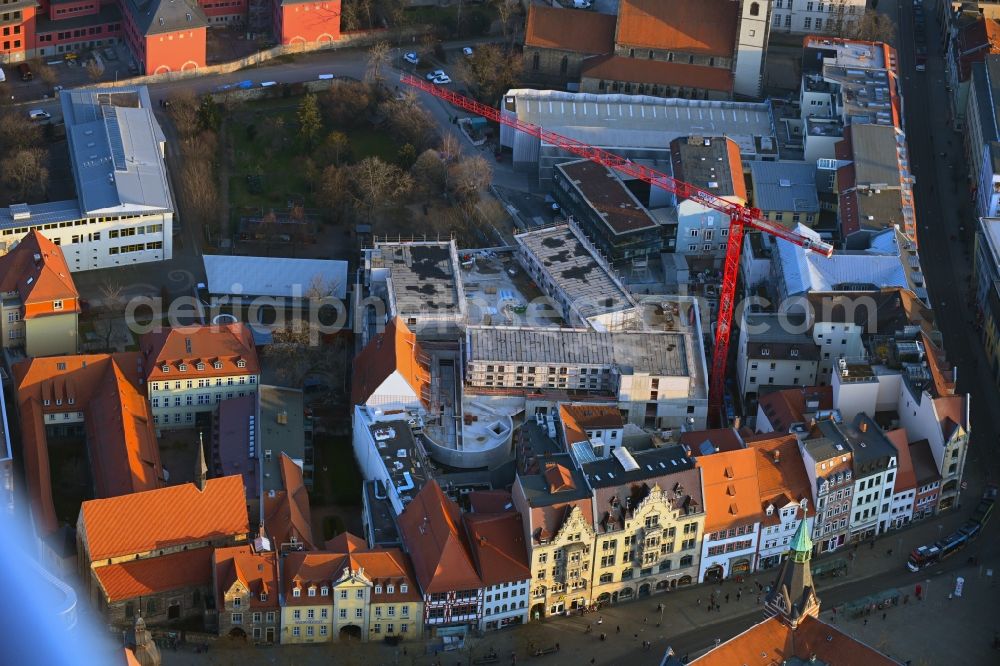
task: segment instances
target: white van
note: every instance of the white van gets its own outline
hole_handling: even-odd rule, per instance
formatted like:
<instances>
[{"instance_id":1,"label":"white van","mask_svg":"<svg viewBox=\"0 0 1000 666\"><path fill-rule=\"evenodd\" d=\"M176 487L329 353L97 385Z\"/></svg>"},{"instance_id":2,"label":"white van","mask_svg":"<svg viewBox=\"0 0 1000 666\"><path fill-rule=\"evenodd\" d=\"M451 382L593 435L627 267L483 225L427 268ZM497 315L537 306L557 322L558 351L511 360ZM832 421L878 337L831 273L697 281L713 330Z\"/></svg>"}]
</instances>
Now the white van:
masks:
<instances>
[{"instance_id":1,"label":"white van","mask_svg":"<svg viewBox=\"0 0 1000 666\"><path fill-rule=\"evenodd\" d=\"M276 81L265 81L259 85L263 88L272 87L278 84L277 83Z\"/></svg>"},{"instance_id":2,"label":"white van","mask_svg":"<svg viewBox=\"0 0 1000 666\"><path fill-rule=\"evenodd\" d=\"M2 83L6 81L5 73L4 72L1 66L0 68L0 83Z\"/></svg>"},{"instance_id":3,"label":"white van","mask_svg":"<svg viewBox=\"0 0 1000 666\"><path fill-rule=\"evenodd\" d=\"M33 121L39 121L51 119L51 115L47 112L41 109L33 109L29 111L29 118Z\"/></svg>"}]
</instances>

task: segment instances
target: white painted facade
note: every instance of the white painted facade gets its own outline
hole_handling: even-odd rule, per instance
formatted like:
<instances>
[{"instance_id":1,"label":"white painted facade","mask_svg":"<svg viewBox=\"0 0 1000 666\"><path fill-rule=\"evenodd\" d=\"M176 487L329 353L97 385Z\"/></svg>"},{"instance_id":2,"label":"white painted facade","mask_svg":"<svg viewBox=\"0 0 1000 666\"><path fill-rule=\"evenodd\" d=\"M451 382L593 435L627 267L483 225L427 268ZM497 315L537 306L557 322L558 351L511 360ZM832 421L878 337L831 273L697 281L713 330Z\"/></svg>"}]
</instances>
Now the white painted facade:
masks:
<instances>
[{"instance_id":1,"label":"white painted facade","mask_svg":"<svg viewBox=\"0 0 1000 666\"><path fill-rule=\"evenodd\" d=\"M910 489L893 493L891 498L889 515L887 516L889 523L887 527L891 529L902 527L910 522L913 516L915 501L915 489Z\"/></svg>"},{"instance_id":2,"label":"white painted facade","mask_svg":"<svg viewBox=\"0 0 1000 666\"><path fill-rule=\"evenodd\" d=\"M730 219L727 215L689 199L685 199L677 207L677 215L678 221L676 243L676 252L691 257L701 257L710 256L720 260L725 255L728 239ZM722 197L727 200L743 203L738 197Z\"/></svg>"},{"instance_id":3,"label":"white painted facade","mask_svg":"<svg viewBox=\"0 0 1000 666\"><path fill-rule=\"evenodd\" d=\"M887 520L890 515L891 499L896 471L896 458L892 457L888 468L862 477L855 476L854 490L853 495L854 499L850 520L851 539L866 538L883 533L887 528Z\"/></svg>"},{"instance_id":4,"label":"white painted facade","mask_svg":"<svg viewBox=\"0 0 1000 666\"><path fill-rule=\"evenodd\" d=\"M867 354L862 338L863 329L852 322L841 323L823 322L818 321L814 324L812 333L814 342L820 349L820 356L817 370L816 383L823 386L830 384L833 370L837 365L837 360L841 358L854 359L862 358Z\"/></svg>"},{"instance_id":5,"label":"white painted facade","mask_svg":"<svg viewBox=\"0 0 1000 666\"><path fill-rule=\"evenodd\" d=\"M738 96L754 98L761 98L765 52L768 40L769 22L768 16L769 4L766 0L741 1L741 15L739 23L739 32L737 44L734 83L734 93Z\"/></svg>"},{"instance_id":6,"label":"white painted facade","mask_svg":"<svg viewBox=\"0 0 1000 666\"><path fill-rule=\"evenodd\" d=\"M706 582L706 575L710 569L720 567L723 579L733 575L750 573L756 570L758 545L760 533L760 522L753 522L713 533L705 533L702 543L698 582ZM748 564L749 569L745 571L738 571L741 565Z\"/></svg>"},{"instance_id":7,"label":"white painted facade","mask_svg":"<svg viewBox=\"0 0 1000 666\"><path fill-rule=\"evenodd\" d=\"M788 550L788 546L798 527L800 511L808 511L810 501L804 497L801 503L791 502L784 506L769 505L765 510L765 522L773 522L775 516L779 522L766 526L762 526L761 531L758 558L758 564L761 569L773 567L780 563L781 557ZM807 529L812 530L813 517L807 517Z\"/></svg>"},{"instance_id":8,"label":"white painted facade","mask_svg":"<svg viewBox=\"0 0 1000 666\"><path fill-rule=\"evenodd\" d=\"M160 211L148 214L117 215L110 213L82 216L75 201L64 202L70 210L64 217L71 218L56 222L47 222L35 212L26 217L15 216L0 232L0 253L7 253L32 230L39 230L50 240L61 247L69 269L76 272L170 259L172 255L172 229L173 213ZM56 204L43 204L32 209Z\"/></svg>"},{"instance_id":9,"label":"white painted facade","mask_svg":"<svg viewBox=\"0 0 1000 666\"><path fill-rule=\"evenodd\" d=\"M864 15L866 8L866 0L772 0L771 31L798 34L827 34L841 36L850 34Z\"/></svg>"},{"instance_id":10,"label":"white painted facade","mask_svg":"<svg viewBox=\"0 0 1000 666\"><path fill-rule=\"evenodd\" d=\"M223 399L230 399L256 393L258 388L259 374L248 374L218 377L192 378L180 377L175 379L152 381L148 383L150 402L154 424L159 429L193 427L195 420L195 415L200 412L214 412Z\"/></svg>"},{"instance_id":11,"label":"white painted facade","mask_svg":"<svg viewBox=\"0 0 1000 666\"><path fill-rule=\"evenodd\" d=\"M530 579L520 581L500 583L486 588L483 606L483 614L480 624L480 629L487 630L500 629L512 624L523 624L528 622Z\"/></svg>"}]
</instances>

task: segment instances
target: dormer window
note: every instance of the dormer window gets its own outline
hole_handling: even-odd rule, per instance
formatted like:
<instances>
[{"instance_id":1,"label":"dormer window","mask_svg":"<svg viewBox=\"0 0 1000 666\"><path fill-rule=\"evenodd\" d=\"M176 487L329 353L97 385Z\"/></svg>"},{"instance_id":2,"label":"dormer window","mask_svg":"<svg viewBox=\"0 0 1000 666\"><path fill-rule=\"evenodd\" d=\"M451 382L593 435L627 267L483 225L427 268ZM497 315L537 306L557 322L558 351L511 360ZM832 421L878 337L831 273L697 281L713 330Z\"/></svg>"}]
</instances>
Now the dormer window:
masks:
<instances>
[{"instance_id":1,"label":"dormer window","mask_svg":"<svg viewBox=\"0 0 1000 666\"><path fill-rule=\"evenodd\" d=\"M43 406L48 406L51 404L49 399L44 399L43 404L45 405Z\"/></svg>"},{"instance_id":2,"label":"dormer window","mask_svg":"<svg viewBox=\"0 0 1000 666\"><path fill-rule=\"evenodd\" d=\"M164 373L168 373L170 369L169 366L170 365L164 364L161 367L161 371Z\"/></svg>"},{"instance_id":3,"label":"dormer window","mask_svg":"<svg viewBox=\"0 0 1000 666\"><path fill-rule=\"evenodd\" d=\"M199 371L203 371L205 368L205 364L200 362L196 364L196 369Z\"/></svg>"},{"instance_id":4,"label":"dormer window","mask_svg":"<svg viewBox=\"0 0 1000 666\"><path fill-rule=\"evenodd\" d=\"M316 595L316 587L311 585L308 589L308 596L311 597L315 597Z\"/></svg>"},{"instance_id":5,"label":"dormer window","mask_svg":"<svg viewBox=\"0 0 1000 666\"><path fill-rule=\"evenodd\" d=\"M237 361L237 367L240 368L245 368L246 366L246 361L241 359Z\"/></svg>"},{"instance_id":6,"label":"dormer window","mask_svg":"<svg viewBox=\"0 0 1000 666\"><path fill-rule=\"evenodd\" d=\"M262 602L266 602L268 598L268 594L265 592L261 592L259 596L260 601Z\"/></svg>"},{"instance_id":7,"label":"dormer window","mask_svg":"<svg viewBox=\"0 0 1000 666\"><path fill-rule=\"evenodd\" d=\"M60 399L56 399L56 404L57 406L61 406L62 404L62 400Z\"/></svg>"},{"instance_id":8,"label":"dormer window","mask_svg":"<svg viewBox=\"0 0 1000 666\"><path fill-rule=\"evenodd\" d=\"M774 511L774 506L772 505L768 505L766 509L766 515L770 516L773 515Z\"/></svg>"},{"instance_id":9,"label":"dormer window","mask_svg":"<svg viewBox=\"0 0 1000 666\"><path fill-rule=\"evenodd\" d=\"M329 594L329 588L326 586L322 586L320 592L321 596L325 597L330 595Z\"/></svg>"},{"instance_id":10,"label":"dormer window","mask_svg":"<svg viewBox=\"0 0 1000 666\"><path fill-rule=\"evenodd\" d=\"M53 309L56 310L62 310L63 308L63 301L61 300L54 300L53 303Z\"/></svg>"},{"instance_id":11,"label":"dormer window","mask_svg":"<svg viewBox=\"0 0 1000 666\"><path fill-rule=\"evenodd\" d=\"M400 587L400 593L405 595L408 591L408 585L406 584L401 584Z\"/></svg>"},{"instance_id":12,"label":"dormer window","mask_svg":"<svg viewBox=\"0 0 1000 666\"><path fill-rule=\"evenodd\" d=\"M376 585L374 589L374 593L379 595L382 594L382 586L380 585Z\"/></svg>"},{"instance_id":13,"label":"dormer window","mask_svg":"<svg viewBox=\"0 0 1000 666\"><path fill-rule=\"evenodd\" d=\"M386 589L387 594L393 594L394 592L394 586L390 584L390 585L387 586Z\"/></svg>"},{"instance_id":14,"label":"dormer window","mask_svg":"<svg viewBox=\"0 0 1000 666\"><path fill-rule=\"evenodd\" d=\"M294 588L292 591L292 595L297 598L301 596L301 588Z\"/></svg>"},{"instance_id":15,"label":"dormer window","mask_svg":"<svg viewBox=\"0 0 1000 666\"><path fill-rule=\"evenodd\" d=\"M182 372L186 372L188 368L188 367L185 363L181 363L179 366L179 370Z\"/></svg>"},{"instance_id":16,"label":"dormer window","mask_svg":"<svg viewBox=\"0 0 1000 666\"><path fill-rule=\"evenodd\" d=\"M219 361L215 361L213 364L213 368L217 370L221 369L223 364Z\"/></svg>"},{"instance_id":17,"label":"dormer window","mask_svg":"<svg viewBox=\"0 0 1000 666\"><path fill-rule=\"evenodd\" d=\"M73 405L75 402L75 398L70 397L67 402L68 402L69 405Z\"/></svg>"}]
</instances>

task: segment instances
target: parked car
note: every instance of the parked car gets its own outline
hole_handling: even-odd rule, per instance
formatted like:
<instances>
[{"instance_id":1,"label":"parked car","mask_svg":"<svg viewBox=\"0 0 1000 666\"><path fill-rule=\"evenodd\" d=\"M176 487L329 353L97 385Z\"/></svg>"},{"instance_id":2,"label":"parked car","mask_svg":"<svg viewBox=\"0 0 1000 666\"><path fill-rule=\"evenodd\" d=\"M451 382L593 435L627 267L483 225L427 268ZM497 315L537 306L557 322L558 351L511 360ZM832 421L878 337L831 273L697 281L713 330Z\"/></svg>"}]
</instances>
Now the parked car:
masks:
<instances>
[{"instance_id":1,"label":"parked car","mask_svg":"<svg viewBox=\"0 0 1000 666\"><path fill-rule=\"evenodd\" d=\"M33 78L33 74L30 67L27 63L20 63L18 66L18 72L22 81L31 81Z\"/></svg>"},{"instance_id":2,"label":"parked car","mask_svg":"<svg viewBox=\"0 0 1000 666\"><path fill-rule=\"evenodd\" d=\"M41 109L33 109L29 111L29 118L33 121L41 121L50 119L51 115L47 112Z\"/></svg>"},{"instance_id":3,"label":"parked car","mask_svg":"<svg viewBox=\"0 0 1000 666\"><path fill-rule=\"evenodd\" d=\"M441 76L447 76L444 70L439 69L430 72L426 74L426 80L431 81Z\"/></svg>"},{"instance_id":4,"label":"parked car","mask_svg":"<svg viewBox=\"0 0 1000 666\"><path fill-rule=\"evenodd\" d=\"M0 69L0 83L2 83L6 81L6 76L1 66Z\"/></svg>"},{"instance_id":5,"label":"parked car","mask_svg":"<svg viewBox=\"0 0 1000 666\"><path fill-rule=\"evenodd\" d=\"M442 74L432 79L433 84L442 85L451 83L452 81L449 76L445 74Z\"/></svg>"},{"instance_id":6,"label":"parked car","mask_svg":"<svg viewBox=\"0 0 1000 666\"><path fill-rule=\"evenodd\" d=\"M474 53L474 51L472 47L463 47L462 52L463 50L463 55L466 57L472 57Z\"/></svg>"},{"instance_id":7,"label":"parked car","mask_svg":"<svg viewBox=\"0 0 1000 666\"><path fill-rule=\"evenodd\" d=\"M419 65L419 59L418 55L414 52L409 52L404 55L403 60L413 65Z\"/></svg>"}]
</instances>

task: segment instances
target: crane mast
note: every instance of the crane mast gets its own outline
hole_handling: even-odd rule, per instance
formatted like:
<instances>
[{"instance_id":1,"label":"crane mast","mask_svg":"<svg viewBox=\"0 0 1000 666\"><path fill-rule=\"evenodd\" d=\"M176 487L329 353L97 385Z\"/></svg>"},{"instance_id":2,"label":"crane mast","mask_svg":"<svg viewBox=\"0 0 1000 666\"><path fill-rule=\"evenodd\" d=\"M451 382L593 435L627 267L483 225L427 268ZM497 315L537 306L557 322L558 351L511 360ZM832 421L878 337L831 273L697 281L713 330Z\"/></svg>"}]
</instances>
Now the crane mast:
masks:
<instances>
[{"instance_id":1,"label":"crane mast","mask_svg":"<svg viewBox=\"0 0 1000 666\"><path fill-rule=\"evenodd\" d=\"M828 257L832 255L832 245L805 237L781 225L765 219L759 209L733 202L647 166L635 163L624 157L524 121L493 107L483 104L438 85L404 73L401 77L402 83L429 93L459 108L530 135L580 158L587 159L674 194L680 200L689 199L727 215L730 219L729 233L723 266L709 384L709 417L723 421L722 404L726 388L725 381L743 238L748 229L762 231Z\"/></svg>"}]
</instances>

